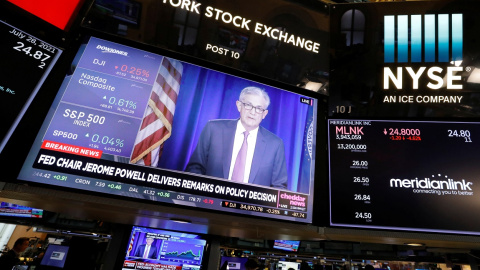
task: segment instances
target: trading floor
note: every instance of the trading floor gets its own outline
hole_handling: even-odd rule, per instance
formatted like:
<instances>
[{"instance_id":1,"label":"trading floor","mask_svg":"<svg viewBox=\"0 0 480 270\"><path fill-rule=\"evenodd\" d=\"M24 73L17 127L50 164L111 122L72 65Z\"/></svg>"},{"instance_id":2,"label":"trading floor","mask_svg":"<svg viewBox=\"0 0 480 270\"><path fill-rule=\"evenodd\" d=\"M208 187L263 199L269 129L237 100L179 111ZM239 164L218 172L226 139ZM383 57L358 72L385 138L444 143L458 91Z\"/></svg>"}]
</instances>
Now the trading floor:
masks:
<instances>
[{"instance_id":1,"label":"trading floor","mask_svg":"<svg viewBox=\"0 0 480 270\"><path fill-rule=\"evenodd\" d=\"M0 128L0 269L32 269L258 270L418 270L477 270L480 257L480 219L475 215L480 209L476 195L479 156L476 146L480 132L480 83L478 57L480 22L477 18L478 0L386 1L198 0L40 0L30 3L18 0L0 1L0 109L2 117Z\"/></svg>"}]
</instances>

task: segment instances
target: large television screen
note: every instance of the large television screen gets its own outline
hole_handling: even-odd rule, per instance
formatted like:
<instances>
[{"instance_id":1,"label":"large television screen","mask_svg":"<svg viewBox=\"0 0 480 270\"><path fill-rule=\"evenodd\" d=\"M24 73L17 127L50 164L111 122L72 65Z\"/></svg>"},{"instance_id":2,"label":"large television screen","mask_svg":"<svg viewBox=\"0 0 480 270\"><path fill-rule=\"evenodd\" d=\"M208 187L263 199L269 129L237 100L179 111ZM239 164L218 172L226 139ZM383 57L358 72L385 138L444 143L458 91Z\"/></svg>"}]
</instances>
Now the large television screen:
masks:
<instances>
[{"instance_id":1,"label":"large television screen","mask_svg":"<svg viewBox=\"0 0 480 270\"><path fill-rule=\"evenodd\" d=\"M477 200L480 182L478 177L480 173L478 148L480 131L480 123L475 122L363 120L328 119L330 178L330 225L338 227L349 227L382 229L480 235L480 218L476 215L472 215L480 210Z\"/></svg>"},{"instance_id":2,"label":"large television screen","mask_svg":"<svg viewBox=\"0 0 480 270\"><path fill-rule=\"evenodd\" d=\"M300 244L300 241L292 240L274 240L274 243L273 248L282 250L287 251L297 252Z\"/></svg>"},{"instance_id":3,"label":"large television screen","mask_svg":"<svg viewBox=\"0 0 480 270\"><path fill-rule=\"evenodd\" d=\"M81 47L40 131L18 178L22 180L179 205L307 223L312 221L313 189L315 167L317 116L320 100L308 91L303 95L256 81L232 75L141 49L90 36Z\"/></svg>"},{"instance_id":4,"label":"large television screen","mask_svg":"<svg viewBox=\"0 0 480 270\"><path fill-rule=\"evenodd\" d=\"M0 153L19 121L35 96L62 52L60 49L47 43L39 38L24 31L0 19L0 36L2 40L0 44L0 55L2 59L2 67L0 77L0 112L2 116L2 124L0 127Z\"/></svg>"},{"instance_id":5,"label":"large television screen","mask_svg":"<svg viewBox=\"0 0 480 270\"><path fill-rule=\"evenodd\" d=\"M0 205L0 217L12 217L19 218L23 217L28 218L42 218L43 216L43 209L32 208L30 207L15 204L6 202L1 202Z\"/></svg>"},{"instance_id":6,"label":"large television screen","mask_svg":"<svg viewBox=\"0 0 480 270\"><path fill-rule=\"evenodd\" d=\"M182 270L199 270L201 266L207 240L201 239L199 235L180 232L169 231L149 228L133 226L126 254L122 269L159 269Z\"/></svg>"}]
</instances>

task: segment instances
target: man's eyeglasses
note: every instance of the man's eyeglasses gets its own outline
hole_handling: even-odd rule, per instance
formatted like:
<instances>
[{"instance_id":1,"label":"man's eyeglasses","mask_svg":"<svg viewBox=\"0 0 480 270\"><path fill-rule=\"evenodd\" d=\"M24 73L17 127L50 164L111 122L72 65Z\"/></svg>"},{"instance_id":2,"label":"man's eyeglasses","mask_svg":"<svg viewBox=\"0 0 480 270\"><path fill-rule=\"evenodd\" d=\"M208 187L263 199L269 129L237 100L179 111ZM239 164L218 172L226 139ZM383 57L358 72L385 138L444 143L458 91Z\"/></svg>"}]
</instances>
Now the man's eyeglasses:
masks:
<instances>
[{"instance_id":1,"label":"man's eyeglasses","mask_svg":"<svg viewBox=\"0 0 480 270\"><path fill-rule=\"evenodd\" d=\"M252 110L250 109L255 108L255 112L261 114L259 113L263 113L266 109L265 109L258 107L253 107L253 105L248 103L243 103L245 102L240 101L243 105L246 110Z\"/></svg>"}]
</instances>

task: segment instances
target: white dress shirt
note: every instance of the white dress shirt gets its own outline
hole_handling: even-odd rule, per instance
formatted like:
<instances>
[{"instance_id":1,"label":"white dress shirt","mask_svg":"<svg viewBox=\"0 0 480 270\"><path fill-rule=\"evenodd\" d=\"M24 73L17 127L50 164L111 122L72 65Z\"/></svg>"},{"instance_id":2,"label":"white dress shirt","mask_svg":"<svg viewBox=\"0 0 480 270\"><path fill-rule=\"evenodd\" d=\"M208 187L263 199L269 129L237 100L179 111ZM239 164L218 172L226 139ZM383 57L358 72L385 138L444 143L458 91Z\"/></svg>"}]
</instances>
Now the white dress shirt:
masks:
<instances>
[{"instance_id":1,"label":"white dress shirt","mask_svg":"<svg viewBox=\"0 0 480 270\"><path fill-rule=\"evenodd\" d=\"M259 128L257 128L249 132L247 139L248 146L246 159L245 166L245 171L244 176L243 183L248 183L253 157L254 152ZM237 126L235 133L234 143L233 148L230 166L229 175L228 179L231 180L232 176L233 170L237 156L243 143L244 137L243 133L247 130L243 126L239 120Z\"/></svg>"}]
</instances>

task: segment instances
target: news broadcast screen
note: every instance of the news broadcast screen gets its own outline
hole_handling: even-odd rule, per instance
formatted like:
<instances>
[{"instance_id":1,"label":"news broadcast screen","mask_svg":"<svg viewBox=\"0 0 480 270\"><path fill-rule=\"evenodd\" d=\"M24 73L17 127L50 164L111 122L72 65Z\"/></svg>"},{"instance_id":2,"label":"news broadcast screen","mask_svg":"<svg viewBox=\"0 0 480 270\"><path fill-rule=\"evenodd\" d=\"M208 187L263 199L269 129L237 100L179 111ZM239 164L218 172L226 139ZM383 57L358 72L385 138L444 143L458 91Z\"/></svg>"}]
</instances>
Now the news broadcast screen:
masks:
<instances>
[{"instance_id":1,"label":"news broadcast screen","mask_svg":"<svg viewBox=\"0 0 480 270\"><path fill-rule=\"evenodd\" d=\"M42 218L43 216L43 211L44 210L15 204L6 202L1 202L0 205L0 217L15 217L36 218Z\"/></svg>"},{"instance_id":2,"label":"news broadcast screen","mask_svg":"<svg viewBox=\"0 0 480 270\"><path fill-rule=\"evenodd\" d=\"M287 251L297 252L300 244L300 241L290 240L275 240L274 243L273 248L282 250Z\"/></svg>"},{"instance_id":3,"label":"news broadcast screen","mask_svg":"<svg viewBox=\"0 0 480 270\"><path fill-rule=\"evenodd\" d=\"M2 59L2 64L0 79L0 109L2 124L0 127L0 151L1 153L8 139L26 110L37 93L62 52L62 50L43 41L37 37L26 32L0 19L0 36L2 40L0 44L0 55Z\"/></svg>"},{"instance_id":4,"label":"news broadcast screen","mask_svg":"<svg viewBox=\"0 0 480 270\"><path fill-rule=\"evenodd\" d=\"M338 227L348 227L427 232L479 235L480 218L476 215L472 215L480 210L476 195L480 192L476 186L480 184L479 173L480 157L477 150L480 142L480 122L417 121L383 120L329 119L328 124L330 187L330 225Z\"/></svg>"},{"instance_id":5,"label":"news broadcast screen","mask_svg":"<svg viewBox=\"0 0 480 270\"><path fill-rule=\"evenodd\" d=\"M313 189L315 164L318 99L285 90L132 47L94 37L90 37L81 47L47 116L18 178L22 180L186 206L307 223L312 222Z\"/></svg>"},{"instance_id":6,"label":"news broadcast screen","mask_svg":"<svg viewBox=\"0 0 480 270\"><path fill-rule=\"evenodd\" d=\"M201 239L199 235L186 233L162 230L133 226L122 269L158 269L181 270L199 270L201 266L207 240Z\"/></svg>"}]
</instances>

